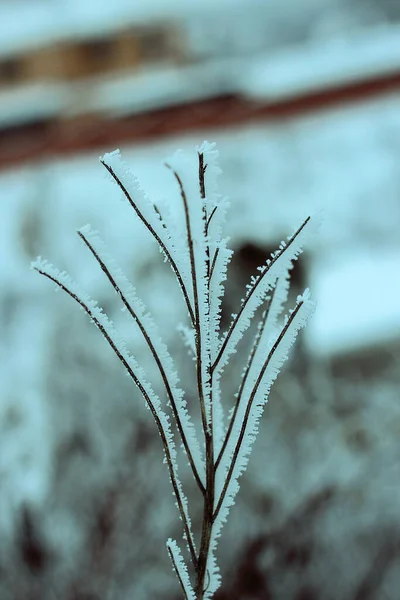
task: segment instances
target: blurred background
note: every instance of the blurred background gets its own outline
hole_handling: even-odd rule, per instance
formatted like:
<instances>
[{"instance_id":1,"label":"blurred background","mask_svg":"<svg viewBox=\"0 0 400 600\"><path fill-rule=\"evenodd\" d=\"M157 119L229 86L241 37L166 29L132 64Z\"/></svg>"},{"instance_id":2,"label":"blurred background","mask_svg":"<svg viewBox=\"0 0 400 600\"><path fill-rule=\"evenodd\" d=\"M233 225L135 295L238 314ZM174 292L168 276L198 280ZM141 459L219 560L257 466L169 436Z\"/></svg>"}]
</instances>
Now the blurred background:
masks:
<instances>
[{"instance_id":1,"label":"blurred background","mask_svg":"<svg viewBox=\"0 0 400 600\"><path fill-rule=\"evenodd\" d=\"M1 0L0 15L0 600L116 600L179 599L181 595L163 543L169 536L180 538L181 532L156 429L137 392L100 335L75 305L28 267L39 253L76 278L124 329L130 347L151 374L140 336L123 321L117 301L74 231L89 221L100 232L154 314L171 350L183 366L180 373L190 398L194 398L176 325L186 318L171 273L98 162L99 155L119 147L153 199L169 195L163 160L177 148L191 149L205 139L217 142L220 151L221 191L232 200L227 230L236 253L230 270L225 315L235 311L245 285L258 266L310 211L324 211L324 226L292 274L295 294L309 286L318 304L316 314L272 391L247 472L219 546L223 583L216 600L397 600L400 596L400 167L400 3L396 0L116 0L106 3L89 0ZM184 484L197 510L191 517L198 532L202 512L189 473L183 473ZM246 358L238 352L234 369Z\"/></svg>"}]
</instances>

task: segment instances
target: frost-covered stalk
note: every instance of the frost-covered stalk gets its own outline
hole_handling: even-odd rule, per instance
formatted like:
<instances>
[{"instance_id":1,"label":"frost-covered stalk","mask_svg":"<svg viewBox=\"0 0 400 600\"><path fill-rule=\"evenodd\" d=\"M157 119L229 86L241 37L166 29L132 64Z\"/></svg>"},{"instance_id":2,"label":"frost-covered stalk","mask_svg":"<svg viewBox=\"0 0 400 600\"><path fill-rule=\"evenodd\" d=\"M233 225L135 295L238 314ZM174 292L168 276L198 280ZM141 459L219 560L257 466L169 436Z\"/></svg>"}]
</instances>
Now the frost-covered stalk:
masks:
<instances>
[{"instance_id":1,"label":"frost-covered stalk","mask_svg":"<svg viewBox=\"0 0 400 600\"><path fill-rule=\"evenodd\" d=\"M221 581L215 555L218 539L239 487L238 479L246 467L269 391L299 331L313 312L313 305L307 289L283 320L279 321L289 288L289 273L309 234L315 227L315 219L308 217L265 263L251 279L239 309L224 334L220 327L221 306L228 264L233 254L221 232L228 203L218 193L216 182L219 171L215 146L206 142L197 149L195 162L180 152L166 164L176 184L177 211L163 211L148 198L117 152L104 155L101 162L120 189L140 220L154 238L176 276L188 314L189 326L181 326L184 340L195 360L197 392L202 424L202 446L199 441L189 413L173 359L159 335L154 320L132 286L107 252L97 233L87 225L77 232L108 279L127 312L137 325L151 353L165 389L165 398L160 398L106 315L98 305L79 289L66 273L62 273L40 258L32 265L34 269L55 283L76 301L99 329L140 391L156 422L181 519L191 565L189 569L176 542L168 539L167 549L186 600L204 600L212 598ZM177 454L171 417L204 503L203 520L198 551L191 527L188 505L178 473ZM258 323L257 332L234 399L223 397L220 383L222 374L243 335L256 318Z\"/></svg>"}]
</instances>

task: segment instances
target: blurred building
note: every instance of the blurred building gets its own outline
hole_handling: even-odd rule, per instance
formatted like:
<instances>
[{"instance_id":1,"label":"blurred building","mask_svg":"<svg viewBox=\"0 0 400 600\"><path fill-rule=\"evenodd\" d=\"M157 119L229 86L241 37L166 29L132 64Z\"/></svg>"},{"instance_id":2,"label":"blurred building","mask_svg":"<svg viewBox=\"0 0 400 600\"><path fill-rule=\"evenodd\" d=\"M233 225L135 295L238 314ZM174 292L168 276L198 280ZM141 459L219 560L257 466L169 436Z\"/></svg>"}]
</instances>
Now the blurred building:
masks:
<instances>
[{"instance_id":1,"label":"blurred building","mask_svg":"<svg viewBox=\"0 0 400 600\"><path fill-rule=\"evenodd\" d=\"M0 319L0 488L0 527L4 542L0 554L0 595L7 600L104 598L106 584L113 599L172 597L177 589L155 540L168 535L175 515L148 415L137 410L130 385L79 311L57 297L28 268L29 260L42 253L81 279L118 322L118 314L105 283L72 233L88 219L105 234L112 250L164 327L163 333L181 356L169 324L182 317L155 250L123 203L111 204L118 193L101 175L96 156L120 146L151 197L176 193L160 162L175 148L191 148L205 138L218 143L222 168L221 189L232 201L227 231L235 251L225 309L231 315L250 274L308 212L325 210L325 222L320 235L293 273L293 295L309 285L319 306L288 372L277 382L248 477L222 554L228 564L237 548L233 573L220 597L314 600L379 600L383 597L397 600L400 587L398 561L399 402L398 387L400 357L399 246L400 198L400 5L398 0L204 0L122 0L107 3L94 0L12 0L0 3ZM129 341L140 354L144 345L133 332ZM162 302L155 287L152 272L161 286Z\"/></svg>"},{"instance_id":2,"label":"blurred building","mask_svg":"<svg viewBox=\"0 0 400 600\"><path fill-rule=\"evenodd\" d=\"M0 28L0 159L1 165L49 154L104 147L208 127L231 128L246 122L273 120L397 89L400 85L399 18L395 3L351 2L336 0L292 2L284 10L277 0L266 5L255 0L196 4L178 1L167 3L162 0L132 4L121 0L109 8L93 6L91 2L52 3L38 0L33 2L5 3Z\"/></svg>"}]
</instances>

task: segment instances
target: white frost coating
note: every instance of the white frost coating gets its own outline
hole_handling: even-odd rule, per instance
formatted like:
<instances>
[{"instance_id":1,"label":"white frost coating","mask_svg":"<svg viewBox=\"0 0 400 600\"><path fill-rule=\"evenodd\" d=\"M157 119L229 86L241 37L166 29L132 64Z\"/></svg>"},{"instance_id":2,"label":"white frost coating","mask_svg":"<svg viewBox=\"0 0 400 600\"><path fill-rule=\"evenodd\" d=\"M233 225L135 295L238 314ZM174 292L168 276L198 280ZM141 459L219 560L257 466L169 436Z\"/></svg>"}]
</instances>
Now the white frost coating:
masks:
<instances>
[{"instance_id":1,"label":"white frost coating","mask_svg":"<svg viewBox=\"0 0 400 600\"><path fill-rule=\"evenodd\" d=\"M267 294L274 286L278 278L284 274L289 268L293 261L297 259L310 235L314 232L319 225L319 219L315 217L308 217L297 231L291 236L287 237L287 242L283 241L280 246L277 252L271 255L271 259L268 259L266 265L260 268L260 275L252 279L251 283L248 287L246 297L243 299L239 313L233 319L229 329L222 343L217 367L220 371L227 363L230 355L235 352L238 343L242 337L244 332L249 326L256 310L263 302Z\"/></svg>"},{"instance_id":2,"label":"white frost coating","mask_svg":"<svg viewBox=\"0 0 400 600\"><path fill-rule=\"evenodd\" d=\"M228 238L222 238L223 228L229 203L226 199L221 197L218 188L218 177L221 171L218 165L219 152L215 149L215 144L204 143L196 150L204 156L205 176L205 204L207 216L206 241L208 245L209 275L207 279L208 290L208 300L209 344L210 350L209 354L210 368L215 358L215 351L218 347L220 334L221 303L224 292L224 283L226 279L227 266L232 256L232 251L227 248ZM220 387L218 377L212 376L211 387L211 402L214 455L219 451L225 433L224 420L224 413Z\"/></svg>"},{"instance_id":3,"label":"white frost coating","mask_svg":"<svg viewBox=\"0 0 400 600\"><path fill-rule=\"evenodd\" d=\"M215 361L220 345L220 325L222 301L224 294L224 283L227 278L227 269L230 261L233 255L233 251L226 246L230 238L226 238L221 240L220 244L215 248L214 252L217 252L216 258L214 262L214 267L210 283L210 319L211 337L212 361Z\"/></svg>"},{"instance_id":4,"label":"white frost coating","mask_svg":"<svg viewBox=\"0 0 400 600\"><path fill-rule=\"evenodd\" d=\"M218 165L219 153L216 149L216 144L204 141L200 146L196 148L199 154L203 154L206 167L205 178L205 203L207 211L208 230L208 242L210 250L210 269L214 262L212 277L209 284L210 292L210 320L211 350L214 355L218 343L220 322L221 302L224 291L223 283L226 279L227 266L232 256L233 252L227 248L228 238L222 238L224 224L229 204L228 200L222 197L218 188L218 178L221 173L221 169Z\"/></svg>"},{"instance_id":5,"label":"white frost coating","mask_svg":"<svg viewBox=\"0 0 400 600\"><path fill-rule=\"evenodd\" d=\"M203 210L203 201L200 194L200 188L198 178L193 176L193 164L186 155L178 151L168 162L171 168L179 177L178 191L182 196L182 202L186 211L186 233L189 250L194 264L193 283L195 313L199 334L196 352L198 365L201 370L202 394L205 404L207 425L209 428L211 423L210 396L211 392L210 377L211 356L209 314L209 301L207 267L207 241L205 236L206 216Z\"/></svg>"},{"instance_id":6,"label":"white frost coating","mask_svg":"<svg viewBox=\"0 0 400 600\"><path fill-rule=\"evenodd\" d=\"M290 271L292 268L292 262L289 266L278 279L271 295L272 296L268 310L266 323L264 329L263 335L268 334L268 330L274 330L277 324L278 319L282 313L284 305L287 300L290 283Z\"/></svg>"},{"instance_id":7,"label":"white frost coating","mask_svg":"<svg viewBox=\"0 0 400 600\"><path fill-rule=\"evenodd\" d=\"M126 361L147 393L154 407L158 410L162 411L161 403L158 397L152 389L150 383L146 382L144 371L130 354L123 339L114 327L112 322L98 305L97 301L93 301L88 294L81 290L77 283L65 272L61 272L47 261L38 257L39 258L31 263L32 268L48 276L59 286L64 288L74 296L80 304L86 306L94 323L97 325L95 319L112 340L116 348L120 354Z\"/></svg>"},{"instance_id":8,"label":"white frost coating","mask_svg":"<svg viewBox=\"0 0 400 600\"><path fill-rule=\"evenodd\" d=\"M204 142L192 156L177 152L166 165L175 181L174 212L166 206L156 206L146 197L137 180L121 160L118 152L105 155L104 160L110 175L120 187L139 218L157 241L165 257L169 259L188 306L191 323L178 328L196 364L198 392L202 410L206 457L202 455L196 431L191 420L173 359L144 303L139 299L134 288L116 264L97 233L88 226L83 227L78 233L97 261L128 312L142 333L165 387L167 400L162 403L111 322L98 305L79 289L66 273L60 273L45 261L39 259L32 266L51 279L77 301L99 328L140 390L156 422L163 444L165 457L184 528L184 535L197 577L196 585L192 586L186 564L175 540L167 540L168 552L182 588L186 600L195 600L200 574L205 600L212 599L222 579L216 559L217 542L239 488L239 478L246 468L269 392L300 330L306 323L314 309L308 290L298 298L295 306L279 325L281 314L288 295L290 270L294 261L301 252L308 236L319 225L319 218L307 218L294 234L281 243L278 249L251 280L238 312L225 335L221 336L221 308L228 265L233 253L228 247L228 239L223 237L223 226L228 203L218 192L217 180L220 173L215 145ZM209 500L207 484L215 478L213 515L208 508L211 503L205 502L204 525L211 533L209 549L203 545L207 538L202 538L202 555L197 554L191 529L187 502L178 476L177 453L168 414L171 411L201 492ZM224 368L244 333L252 323L259 307L264 308L237 394L226 424L222 401L221 378Z\"/></svg>"},{"instance_id":9,"label":"white frost coating","mask_svg":"<svg viewBox=\"0 0 400 600\"><path fill-rule=\"evenodd\" d=\"M114 327L112 322L98 305L96 301L92 300L88 294L82 291L76 282L65 272L61 272L49 262L40 257L31 263L32 268L47 276L76 299L83 309L87 309L89 315L96 326L102 327L104 331L125 363L133 372L135 380L145 397L146 407L150 409L156 421L159 432L162 438L166 462L169 466L171 481L175 482L177 499L181 504L184 516L189 529L189 533L194 547L194 540L192 532L187 499L184 494L179 476L175 443L168 416L162 408L160 400L152 388L151 384L146 380L144 372L135 359L129 352L123 339Z\"/></svg>"},{"instance_id":10,"label":"white frost coating","mask_svg":"<svg viewBox=\"0 0 400 600\"><path fill-rule=\"evenodd\" d=\"M195 347L195 333L193 328L190 328L182 324L179 324L177 330L181 335L185 346L188 350L189 356L195 359L196 350Z\"/></svg>"},{"instance_id":11,"label":"white frost coating","mask_svg":"<svg viewBox=\"0 0 400 600\"><path fill-rule=\"evenodd\" d=\"M206 188L206 201L208 204L207 208L210 209L218 203L220 199L220 196L217 179L222 172L218 164L219 158L219 152L216 147L216 143L205 141L196 148L197 153L204 155L204 164L207 165L206 170L207 183Z\"/></svg>"},{"instance_id":12,"label":"white frost coating","mask_svg":"<svg viewBox=\"0 0 400 600\"><path fill-rule=\"evenodd\" d=\"M172 238L170 233L170 229L157 212L155 207L142 188L138 179L134 174L126 163L122 160L119 149L106 154L100 160L110 168L130 196L136 212L140 219L148 224L162 242L177 266L188 294L190 301L193 307L193 300L191 282L191 275L189 265L188 256L184 251L184 247L179 243L180 237ZM166 259L167 259L165 252L163 252Z\"/></svg>"},{"instance_id":13,"label":"white frost coating","mask_svg":"<svg viewBox=\"0 0 400 600\"><path fill-rule=\"evenodd\" d=\"M215 555L216 545L213 539L207 561L207 569L206 571L207 575L205 581L205 587L204 600L211 600L214 596L215 593L219 588L221 584L221 578L220 569L217 563ZM213 529L214 533L215 526L214 524Z\"/></svg>"},{"instance_id":14,"label":"white frost coating","mask_svg":"<svg viewBox=\"0 0 400 600\"><path fill-rule=\"evenodd\" d=\"M233 253L227 246L229 239L222 237L229 202L219 194L218 181L221 170L218 164L219 154L214 143L203 142L197 149L198 153L203 155L205 170L205 204L207 216L206 239L209 250L209 275L207 279L208 291L208 300L209 344L210 348L209 359L212 365L215 358L215 351L218 347L220 334L221 303L224 292L224 283L226 279L227 267ZM214 454L218 452L221 447L225 432L223 407L219 379L213 376L211 383L211 399Z\"/></svg>"},{"instance_id":15,"label":"white frost coating","mask_svg":"<svg viewBox=\"0 0 400 600\"><path fill-rule=\"evenodd\" d=\"M116 291L132 310L136 321L143 331L152 354L157 356L160 363L159 367L161 376L166 378L167 392L174 402L184 435L186 439L198 474L203 485L205 484L205 466L196 432L189 413L183 391L179 386L179 378L171 355L166 345L161 338L155 323L145 304L138 297L135 289L118 266L113 258L108 252L104 243L97 232L91 229L90 225L83 226L79 231L90 244L100 259L104 263L114 280L118 288Z\"/></svg>"},{"instance_id":16,"label":"white frost coating","mask_svg":"<svg viewBox=\"0 0 400 600\"><path fill-rule=\"evenodd\" d=\"M185 600L196 600L196 596L189 578L188 570L176 541L169 538L166 543L173 567L181 584L183 591L185 595Z\"/></svg>"},{"instance_id":17,"label":"white frost coating","mask_svg":"<svg viewBox=\"0 0 400 600\"><path fill-rule=\"evenodd\" d=\"M291 315L296 311L295 316L288 327L277 348L270 359L258 386L257 377L253 378L253 388L249 385L250 395L247 399L247 405L251 400L251 393L254 389L254 395L245 425L245 434L235 462L234 463L232 453L224 465L222 461L217 472L216 491L216 500L215 507L217 508L224 483L228 473L228 468L232 466L231 477L214 523L212 531L212 537L208 564L210 584L205 595L205 599L211 599L220 585L221 578L219 569L215 559L215 554L223 526L227 520L230 509L234 504L236 495L239 490L239 477L246 470L252 447L258 432L259 422L268 399L270 389L288 355L289 350L295 340L300 329L304 327L314 310L314 304L310 298L309 291L305 290L304 295L297 298L296 307L290 311L281 330L277 332L275 337L270 340L266 352L264 348L264 363L266 362L269 352L285 327ZM238 443L240 428L245 418L245 411L242 411L241 418L237 420L241 425L234 428L234 440Z\"/></svg>"},{"instance_id":18,"label":"white frost coating","mask_svg":"<svg viewBox=\"0 0 400 600\"><path fill-rule=\"evenodd\" d=\"M246 400L249 396L268 352L271 347L271 340L276 339L277 320L283 309L283 305L287 299L289 284L289 269L282 276L278 278L276 285L272 292L271 296L266 298L267 306L258 325L257 330L251 350L245 367L243 371L239 388L236 396L235 407L232 408L229 420L229 429L227 433L227 439L219 467L217 473L217 483L220 489L222 488L224 476L228 468L240 431L240 424L243 420Z\"/></svg>"},{"instance_id":19,"label":"white frost coating","mask_svg":"<svg viewBox=\"0 0 400 600\"><path fill-rule=\"evenodd\" d=\"M271 388L283 364L288 357L289 351L295 340L299 331L304 327L314 311L315 306L310 297L309 290L306 290L303 295L298 297L295 308L291 310L285 319L284 325L268 341L266 347L259 346L260 354L254 362L245 389L237 420L232 432L232 441L229 445L229 451L220 465L220 472L218 477L216 495L216 505L219 501L222 490L229 470L231 474L230 482L221 509L222 514L221 519L225 522L224 513L228 514L229 508L234 502L235 496L239 488L238 479L247 466L252 446L258 433L259 422ZM240 445L239 437L243 424L245 425L245 434ZM237 457L234 463L232 459L234 451Z\"/></svg>"},{"instance_id":20,"label":"white frost coating","mask_svg":"<svg viewBox=\"0 0 400 600\"><path fill-rule=\"evenodd\" d=\"M210 294L210 330L211 358L212 364L214 364L220 345L220 326L222 301L224 294L224 283L227 277L227 267L234 253L227 247L228 237L220 241L219 245L215 248L214 252L217 252L211 277L209 286ZM213 440L215 457L219 454L225 434L225 420L222 401L220 381L221 374L221 370L214 370L212 378L213 410L214 436Z\"/></svg>"},{"instance_id":21,"label":"white frost coating","mask_svg":"<svg viewBox=\"0 0 400 600\"><path fill-rule=\"evenodd\" d=\"M149 224L159 233L161 233L160 221L152 203L142 188L138 179L131 170L122 158L119 149L105 154L100 160L113 170L113 172L126 190L128 194L132 194L132 199L140 212Z\"/></svg>"}]
</instances>

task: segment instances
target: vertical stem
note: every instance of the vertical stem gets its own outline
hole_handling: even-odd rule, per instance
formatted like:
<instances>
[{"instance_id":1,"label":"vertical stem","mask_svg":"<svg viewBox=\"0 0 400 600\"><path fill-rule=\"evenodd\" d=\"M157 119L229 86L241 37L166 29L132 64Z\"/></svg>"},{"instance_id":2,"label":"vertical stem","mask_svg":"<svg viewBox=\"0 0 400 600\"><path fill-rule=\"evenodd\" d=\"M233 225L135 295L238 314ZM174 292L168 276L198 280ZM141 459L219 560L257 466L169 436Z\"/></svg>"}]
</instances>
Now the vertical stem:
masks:
<instances>
[{"instance_id":1,"label":"vertical stem","mask_svg":"<svg viewBox=\"0 0 400 600\"><path fill-rule=\"evenodd\" d=\"M214 510L215 482L214 456L213 449L213 442L211 433L207 433L206 438L206 491L204 499L204 508L201 541L196 570L197 574L197 581L195 590L196 596L196 600L203 600L205 589L205 579L207 571L207 563L210 547L212 531L214 520L213 514Z\"/></svg>"},{"instance_id":2,"label":"vertical stem","mask_svg":"<svg viewBox=\"0 0 400 600\"><path fill-rule=\"evenodd\" d=\"M207 564L210 548L214 518L215 477L214 456L212 405L212 387L211 356L208 352L206 370L206 376L210 385L210 428L206 429L205 434L206 456L206 489L204 497L203 522L202 527L201 541L197 565L197 579L195 591L196 595L196 600L203 600L205 590L205 580L207 572ZM207 221L207 213L205 203L205 196L206 196L204 175L207 167L204 163L204 157L203 153L199 153L199 181L200 193L203 203L204 227L204 237L206 244L206 271L208 283L207 292L207 296L208 310L210 307L210 251L207 238L208 232ZM198 369L201 370L201 364L198 364ZM200 336L200 327L197 334Z\"/></svg>"},{"instance_id":3,"label":"vertical stem","mask_svg":"<svg viewBox=\"0 0 400 600\"><path fill-rule=\"evenodd\" d=\"M190 217L187 196L181 179L179 175L169 164L165 163L167 168L171 169L179 187L183 204L185 217L186 227L187 241L189 252L191 275L192 273L192 281L194 305L194 320L195 336L196 358L197 385L198 389L203 428L206 437L208 426L207 422L206 405L204 395L204 384L202 376L202 365L201 361L202 349L201 329L197 277L197 273L193 239L192 234ZM211 365L208 366L211 374Z\"/></svg>"}]
</instances>

